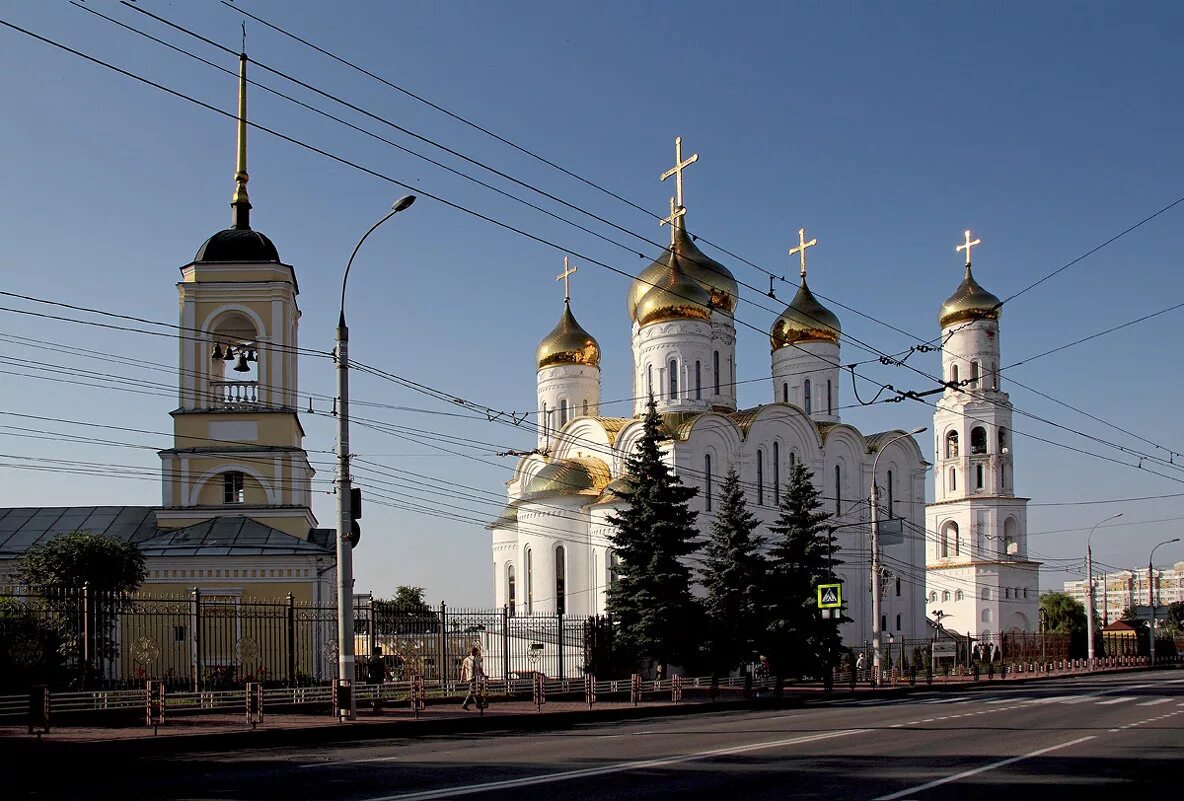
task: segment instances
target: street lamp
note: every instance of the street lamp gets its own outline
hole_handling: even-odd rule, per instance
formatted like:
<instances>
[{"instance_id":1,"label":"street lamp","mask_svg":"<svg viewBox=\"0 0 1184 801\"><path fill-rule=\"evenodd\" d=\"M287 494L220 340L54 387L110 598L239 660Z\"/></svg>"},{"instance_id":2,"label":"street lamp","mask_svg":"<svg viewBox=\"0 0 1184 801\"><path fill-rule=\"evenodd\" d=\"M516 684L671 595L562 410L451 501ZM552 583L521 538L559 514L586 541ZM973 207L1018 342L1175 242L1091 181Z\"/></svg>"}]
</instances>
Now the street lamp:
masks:
<instances>
[{"instance_id":1,"label":"street lamp","mask_svg":"<svg viewBox=\"0 0 1184 801\"><path fill-rule=\"evenodd\" d=\"M1149 556L1148 567L1148 602L1150 609L1149 632L1150 654L1150 664L1153 668L1155 664L1155 627L1156 623L1154 590L1153 589L1153 561L1155 552L1161 545L1180 542L1181 538L1177 537L1162 542L1153 547Z\"/></svg>"},{"instance_id":2,"label":"street lamp","mask_svg":"<svg viewBox=\"0 0 1184 801\"><path fill-rule=\"evenodd\" d=\"M1092 569L1092 552L1091 541L1093 532L1101 525L1122 516L1120 512L1098 522L1091 528L1087 537L1087 549L1086 558L1087 580L1086 605L1087 619L1087 656L1092 670L1095 655L1095 641L1093 620L1095 603L1094 598L1094 589Z\"/></svg>"},{"instance_id":3,"label":"street lamp","mask_svg":"<svg viewBox=\"0 0 1184 801\"><path fill-rule=\"evenodd\" d=\"M336 332L337 384L338 395L337 412L337 452L338 472L336 485L337 503L337 522L336 553L337 567L338 679L352 682L354 677L353 586L352 553L353 546L351 498L352 486L349 464L348 347L348 330L345 318L346 285L353 261L364 241L380 226L399 212L411 206L415 199L415 195L407 195L396 201L389 212L368 229L361 237L350 256L343 274L338 326ZM351 691L348 719L353 719L356 702Z\"/></svg>"},{"instance_id":4,"label":"street lamp","mask_svg":"<svg viewBox=\"0 0 1184 801\"><path fill-rule=\"evenodd\" d=\"M871 517L871 566L873 633L873 670L876 686L882 685L881 664L881 615L879 529L878 489L876 480L878 460L887 448L894 443L925 431L927 427L918 427L909 432L898 436L888 441L879 450L873 462L870 495Z\"/></svg>"}]
</instances>

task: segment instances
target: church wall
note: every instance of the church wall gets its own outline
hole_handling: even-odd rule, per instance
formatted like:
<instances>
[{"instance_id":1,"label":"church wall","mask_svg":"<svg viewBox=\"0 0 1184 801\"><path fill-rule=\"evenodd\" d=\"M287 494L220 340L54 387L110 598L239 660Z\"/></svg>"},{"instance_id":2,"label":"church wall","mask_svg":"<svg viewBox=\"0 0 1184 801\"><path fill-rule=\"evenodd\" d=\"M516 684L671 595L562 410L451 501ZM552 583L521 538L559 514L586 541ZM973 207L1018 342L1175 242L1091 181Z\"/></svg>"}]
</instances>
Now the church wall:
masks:
<instances>
[{"instance_id":1,"label":"church wall","mask_svg":"<svg viewBox=\"0 0 1184 801\"><path fill-rule=\"evenodd\" d=\"M841 403L839 394L840 380L839 364L840 350L838 343L822 342L804 342L776 349L771 354L772 370L773 402L790 403L804 410L814 419L824 422L838 422ZM806 383L809 382L809 403L807 403Z\"/></svg>"},{"instance_id":2,"label":"church wall","mask_svg":"<svg viewBox=\"0 0 1184 801\"><path fill-rule=\"evenodd\" d=\"M715 400L727 404L727 384L733 380L727 376L730 355L720 354L719 394L715 392L714 352L711 322L687 319L654 323L638 329L633 338L635 391L634 416L642 416L651 391L661 411L706 411ZM675 366L675 390L671 392L671 361Z\"/></svg>"},{"instance_id":3,"label":"church wall","mask_svg":"<svg viewBox=\"0 0 1184 801\"><path fill-rule=\"evenodd\" d=\"M538 436L539 447L546 450L554 448L559 437L555 434L569 422L581 416L599 416L600 386L600 368L583 365L556 365L539 370L536 377L537 388ZM566 401L567 407L566 418L563 413L563 405Z\"/></svg>"}]
</instances>

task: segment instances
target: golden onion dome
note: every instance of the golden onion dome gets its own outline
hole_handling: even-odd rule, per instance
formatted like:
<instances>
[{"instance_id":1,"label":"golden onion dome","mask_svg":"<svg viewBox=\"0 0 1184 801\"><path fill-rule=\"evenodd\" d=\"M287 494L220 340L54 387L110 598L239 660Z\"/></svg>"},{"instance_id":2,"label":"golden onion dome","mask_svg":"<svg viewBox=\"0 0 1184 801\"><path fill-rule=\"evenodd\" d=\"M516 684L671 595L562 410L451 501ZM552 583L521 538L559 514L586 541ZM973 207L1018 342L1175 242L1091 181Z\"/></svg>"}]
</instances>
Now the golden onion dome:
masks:
<instances>
[{"instance_id":1,"label":"golden onion dome","mask_svg":"<svg viewBox=\"0 0 1184 801\"><path fill-rule=\"evenodd\" d=\"M944 328L959 322L981 319L998 319L1000 311L1001 303L998 297L985 289L974 280L969 263L967 265L964 279L952 295L942 304L939 314L939 324Z\"/></svg>"},{"instance_id":2,"label":"golden onion dome","mask_svg":"<svg viewBox=\"0 0 1184 801\"><path fill-rule=\"evenodd\" d=\"M683 272L709 292L712 309L733 313L738 301L738 285L733 275L725 266L705 255L692 240L679 218L676 224L673 252ZM670 250L664 254L641 272L631 285L627 300L627 310L632 319L637 320L637 309L641 300L668 268Z\"/></svg>"},{"instance_id":3,"label":"golden onion dome","mask_svg":"<svg viewBox=\"0 0 1184 801\"><path fill-rule=\"evenodd\" d=\"M542 468L527 484L522 500L527 501L546 497L565 496L589 496L594 499L610 483L611 477L608 467L600 460L585 458L571 458L550 463Z\"/></svg>"},{"instance_id":4,"label":"golden onion dome","mask_svg":"<svg viewBox=\"0 0 1184 801\"><path fill-rule=\"evenodd\" d=\"M771 330L771 344L773 350L803 342L838 342L841 332L841 325L836 315L820 303L810 290L803 276L798 291L783 313L775 322Z\"/></svg>"},{"instance_id":5,"label":"golden onion dome","mask_svg":"<svg viewBox=\"0 0 1184 801\"><path fill-rule=\"evenodd\" d=\"M616 503L624 502L628 493L632 492L634 488L632 476L627 475L623 475L609 482L600 494L596 501L597 504Z\"/></svg>"},{"instance_id":6,"label":"golden onion dome","mask_svg":"<svg viewBox=\"0 0 1184 801\"><path fill-rule=\"evenodd\" d=\"M693 280L681 269L680 262L673 254L668 253L666 269L654 282L638 303L635 312L635 319L641 327L659 322L678 319L690 319L709 320L711 316L711 297L709 291L699 283Z\"/></svg>"},{"instance_id":7,"label":"golden onion dome","mask_svg":"<svg viewBox=\"0 0 1184 801\"><path fill-rule=\"evenodd\" d=\"M557 325L540 343L536 352L538 368L566 364L585 365L599 368L600 361L600 349L596 340L578 324L570 310L570 302L565 302L564 311Z\"/></svg>"}]
</instances>

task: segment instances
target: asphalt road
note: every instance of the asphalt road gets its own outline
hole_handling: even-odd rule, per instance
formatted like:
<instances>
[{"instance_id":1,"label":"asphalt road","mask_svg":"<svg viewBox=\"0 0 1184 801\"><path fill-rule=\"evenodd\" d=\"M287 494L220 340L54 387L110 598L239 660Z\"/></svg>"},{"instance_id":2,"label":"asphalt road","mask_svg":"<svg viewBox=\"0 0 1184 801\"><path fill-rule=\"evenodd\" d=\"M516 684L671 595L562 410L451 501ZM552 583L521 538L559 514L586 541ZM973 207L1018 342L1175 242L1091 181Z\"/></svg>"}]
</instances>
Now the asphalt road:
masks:
<instances>
[{"instance_id":1,"label":"asphalt road","mask_svg":"<svg viewBox=\"0 0 1184 801\"><path fill-rule=\"evenodd\" d=\"M1151 791L1179 792L1184 774L1184 675L1177 670L1009 685L974 686L963 691L922 692L905 698L821 701L803 709L698 714L532 733L496 732L473 735L359 742L320 747L183 755L140 764L48 768L46 782L35 785L34 797L152 799L324 799L328 801L422 801L451 798L497 801L546 798L579 799L806 799L888 801L941 799L1011 801L1026 799L1126 799Z\"/></svg>"}]
</instances>

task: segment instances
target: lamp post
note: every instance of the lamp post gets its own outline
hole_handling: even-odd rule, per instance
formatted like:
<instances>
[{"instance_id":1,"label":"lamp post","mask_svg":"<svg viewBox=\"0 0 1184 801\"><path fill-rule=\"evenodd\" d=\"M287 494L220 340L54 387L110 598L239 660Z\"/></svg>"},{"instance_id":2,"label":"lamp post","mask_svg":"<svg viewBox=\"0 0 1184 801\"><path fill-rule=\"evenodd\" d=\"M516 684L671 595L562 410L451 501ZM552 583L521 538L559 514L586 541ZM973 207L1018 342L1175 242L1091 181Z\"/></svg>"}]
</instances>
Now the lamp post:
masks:
<instances>
[{"instance_id":1,"label":"lamp post","mask_svg":"<svg viewBox=\"0 0 1184 801\"><path fill-rule=\"evenodd\" d=\"M878 489L876 480L878 460L885 450L894 443L925 431L927 427L920 427L891 439L880 448L873 462L870 493L871 519L871 564L872 618L873 670L876 686L882 685L881 660L881 616L880 571Z\"/></svg>"},{"instance_id":2,"label":"lamp post","mask_svg":"<svg viewBox=\"0 0 1184 801\"><path fill-rule=\"evenodd\" d=\"M1150 664L1153 668L1155 664L1155 627L1156 623L1155 606L1155 598L1153 580L1153 561L1155 551L1164 544L1180 542L1181 538L1177 537L1162 542L1153 547L1149 556L1148 567L1148 602L1150 609L1149 631L1150 657Z\"/></svg>"},{"instance_id":3,"label":"lamp post","mask_svg":"<svg viewBox=\"0 0 1184 801\"><path fill-rule=\"evenodd\" d=\"M1086 568L1087 572L1086 604L1087 620L1087 655L1091 670L1095 656L1095 641L1093 620L1094 616L1094 588L1092 570L1092 550L1091 543L1092 535L1097 528L1104 523L1122 516L1120 512L1098 522L1091 528L1087 536Z\"/></svg>"},{"instance_id":4,"label":"lamp post","mask_svg":"<svg viewBox=\"0 0 1184 801\"><path fill-rule=\"evenodd\" d=\"M413 204L415 195L407 195L395 202L390 211L363 234L351 254L343 274L338 326L336 332L337 386L337 453L338 471L336 484L337 506L337 526L336 549L337 571L338 680L354 680L353 584L352 557L353 546L351 497L352 487L349 462L348 347L348 329L345 318L345 299L347 282L354 258L365 240L380 226L396 214ZM353 719L356 702L351 691L348 719Z\"/></svg>"}]
</instances>

